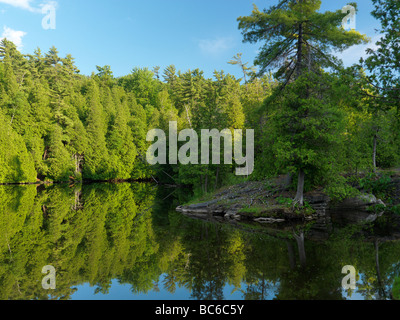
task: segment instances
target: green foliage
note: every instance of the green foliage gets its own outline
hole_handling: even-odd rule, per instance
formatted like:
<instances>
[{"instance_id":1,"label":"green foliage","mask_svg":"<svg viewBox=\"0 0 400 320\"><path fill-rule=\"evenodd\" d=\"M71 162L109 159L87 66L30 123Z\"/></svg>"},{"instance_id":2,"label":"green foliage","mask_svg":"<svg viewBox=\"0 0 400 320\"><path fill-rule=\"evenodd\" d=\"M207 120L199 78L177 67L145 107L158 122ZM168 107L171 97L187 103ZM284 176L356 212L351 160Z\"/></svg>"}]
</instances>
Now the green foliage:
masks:
<instances>
[{"instance_id":1,"label":"green foliage","mask_svg":"<svg viewBox=\"0 0 400 320\"><path fill-rule=\"evenodd\" d=\"M170 121L177 121L179 130L191 127L199 131L204 128L217 129L244 129L246 119L242 102L248 106L251 99L257 99L250 104L255 107L262 102L265 92L254 91L256 96L244 96L243 86L234 77L223 72L215 72L214 79L206 79L200 69L177 72L174 66L167 67L164 72L165 83L160 80L159 67L154 68L154 73L146 68L134 68L131 74L118 78L114 77L110 66L96 66L97 72L88 77L80 75L72 56L60 57L58 50L53 46L44 56L38 48L33 55L22 56L13 43L4 39L0 46L0 105L1 139L5 141L0 150L1 168L0 183L10 182L63 181L71 179L98 180L120 180L157 178L160 182L190 184L202 192L217 188L232 177L234 168L230 165L183 166L179 165L148 166L145 156L149 143L145 140L149 129L158 128L168 132ZM247 88L256 87L257 78L246 84Z\"/></svg>"},{"instance_id":2,"label":"green foliage","mask_svg":"<svg viewBox=\"0 0 400 320\"><path fill-rule=\"evenodd\" d=\"M343 229L335 228L335 232L325 242L305 240L306 268L300 266L296 252L299 244L295 242L291 231L283 230L273 236L268 235L264 226L250 232L234 228L228 224L218 224L188 218L175 212L176 198L167 196L171 193L170 188L155 188L151 185L140 183L96 184L71 187L65 186L52 186L40 191L34 186L0 186L0 284L0 300L17 300L71 299L85 285L89 285L93 293L108 294L112 283L128 286L133 294L146 294L158 287L173 295L179 288L186 291L194 299L226 299L224 288L228 286L246 299L342 299L350 294L343 292L341 285L342 275L336 271L348 264L354 265L360 275L357 284L357 292L366 299L370 299L381 293L382 286L391 289L394 298L398 298L398 261L400 257L399 243L395 241L381 242L378 253L373 243L363 236L361 226L353 225ZM57 289L50 292L41 289L42 267L49 264L55 266L57 273ZM306 232L307 227L299 226L294 232ZM377 277L376 271L378 262L380 273Z\"/></svg>"},{"instance_id":3,"label":"green foliage","mask_svg":"<svg viewBox=\"0 0 400 320\"><path fill-rule=\"evenodd\" d=\"M278 196L280 197L276 198L276 202L279 204L284 205L288 207L291 207L293 203L293 199L289 198L284 198L286 197Z\"/></svg>"},{"instance_id":4,"label":"green foliage","mask_svg":"<svg viewBox=\"0 0 400 320\"><path fill-rule=\"evenodd\" d=\"M397 277L394 282L392 290L392 295L395 300L400 300L400 277Z\"/></svg>"},{"instance_id":5,"label":"green foliage","mask_svg":"<svg viewBox=\"0 0 400 320\"><path fill-rule=\"evenodd\" d=\"M0 45L0 183L18 183L75 179L99 180L138 179L154 178L161 182L193 185L193 190L184 189L182 199L194 193L192 203L207 200L220 186L302 171L306 174L306 190L321 186L335 202L357 195L359 187L378 196L385 195L391 181L388 175L370 174L358 181L358 173L399 165L400 126L398 33L400 5L398 0L374 0L373 16L381 21L382 37L363 65L371 73L367 76L358 65L345 70L331 52L335 50L342 51L356 44L366 43L367 38L355 31L345 31L340 27L344 14L340 11L320 13L321 0L283 0L262 12L255 6L251 15L237 19L246 43L264 42L254 63L260 69L257 76L239 54L228 63L241 66L245 82L219 70L209 80L199 68L181 72L172 65L165 68L161 82L159 68L134 68L129 75L115 79L110 66L96 66L96 72L87 77L80 74L71 55L61 57L54 46L44 56L38 48L32 55L22 55L11 41L3 39ZM104 184L64 189L51 187L38 194L35 186L17 188L0 186L0 299L49 298L35 289L41 276L41 267L53 261L61 272L55 297L68 298L73 292L72 285L88 282L103 294L109 290L111 278L130 284L133 292L149 292L161 274L166 274L164 285L171 293L180 285L190 289L194 298L202 299L223 298L222 286L226 281L238 290L244 281L248 286L242 295L247 298L264 299L264 288L279 284L278 297L317 298L338 297L342 291L337 276L341 267L356 259L365 275L365 297L373 297L369 288L376 278L375 250L371 244L349 238L354 232L347 230L337 239L330 239L321 247L309 242L312 257L326 256L319 274L313 273L312 281L301 272L289 268L285 251L292 244L270 239L260 239L259 234L250 235L224 230L219 226L187 220L173 211L167 213L163 200L158 203L159 212L147 213L153 204L154 189L142 185ZM173 164L148 167L145 156L148 145L146 134L149 129L158 128L168 131L168 121L177 121L179 130L191 127L199 133L201 129L255 129L255 173L249 177L235 177L233 165L187 165ZM393 276L399 245L391 242L382 272ZM314 211L307 202L301 207L293 199L278 197L276 202L301 214L310 214ZM385 210L400 215L400 205L388 205ZM396 278L392 296L399 297L399 282ZM242 209L260 215L262 207ZM379 205L371 209L378 213L385 208ZM277 72L272 75L268 70L276 67ZM168 208L175 208L172 199Z\"/></svg>"},{"instance_id":6,"label":"green foliage","mask_svg":"<svg viewBox=\"0 0 400 320\"><path fill-rule=\"evenodd\" d=\"M332 12L320 12L321 0L293 1L282 0L276 5L261 12L255 4L251 16L238 17L239 27L242 31L245 42L253 43L264 42L254 64L260 67L259 75L265 74L269 69L276 68L275 78L279 80L280 84L266 101L262 111L267 129L262 129L268 137L261 140L262 160L256 164L266 163L266 170L258 170L257 174L265 176L272 175L286 171L298 175L296 201L303 205L303 195L306 176L310 184L310 177L320 177L322 173L336 168L336 156L342 141L345 128L343 124L344 112L338 106L337 93L344 88L335 76L326 72L326 68L340 69L341 62L331 54L332 50L342 51L354 45L368 42L367 37L355 31L346 31L340 26L344 14L339 10Z\"/></svg>"},{"instance_id":7,"label":"green foliage","mask_svg":"<svg viewBox=\"0 0 400 320\"><path fill-rule=\"evenodd\" d=\"M384 194L386 190L387 191L389 186L391 182L392 181L390 176L385 174L381 174L369 173L368 175L361 179L360 180L360 187L366 191L378 196Z\"/></svg>"},{"instance_id":8,"label":"green foliage","mask_svg":"<svg viewBox=\"0 0 400 320\"><path fill-rule=\"evenodd\" d=\"M355 31L346 31L340 26L344 15L340 10L333 12L320 12L321 0L296 1L280 0L277 5L261 11L254 5L252 15L238 18L239 27L242 31L245 42L254 43L265 41L255 61L255 65L260 67L259 74L264 74L270 67L278 66L277 76L288 80L295 72L300 72L308 64L315 64L322 67L331 67L339 62L331 53L332 49L343 50L353 45L367 42L367 38ZM312 56L313 61L307 61L307 57Z\"/></svg>"},{"instance_id":9,"label":"green foliage","mask_svg":"<svg viewBox=\"0 0 400 320\"><path fill-rule=\"evenodd\" d=\"M57 181L68 181L70 176L74 175L74 168L72 160L69 153L64 146L63 141L63 137L61 129L57 124L55 124L53 130L50 132L48 145L49 147L49 156L46 161L48 169L47 174L48 178Z\"/></svg>"},{"instance_id":10,"label":"green foliage","mask_svg":"<svg viewBox=\"0 0 400 320\"><path fill-rule=\"evenodd\" d=\"M253 214L255 217L260 216L265 209L266 208L253 206L251 207L245 207L239 210L239 213L246 213Z\"/></svg>"},{"instance_id":11,"label":"green foliage","mask_svg":"<svg viewBox=\"0 0 400 320\"><path fill-rule=\"evenodd\" d=\"M303 205L304 206L301 206L295 202L292 198L287 198L280 196L275 199L277 203L293 210L294 213L298 215L303 215L307 216L313 214L315 211L306 200Z\"/></svg>"},{"instance_id":12,"label":"green foliage","mask_svg":"<svg viewBox=\"0 0 400 320\"><path fill-rule=\"evenodd\" d=\"M383 39L378 44L378 52L369 51L366 67L377 76L368 78L360 66L343 69L339 60L331 55L332 50L342 51L356 44L365 43L369 39L355 31L346 31L340 26L344 15L340 10L333 12L320 12L321 0L298 1L284 0L261 12L255 5L250 16L237 18L245 41L251 43L264 42L254 63L260 68L257 74L240 52L228 62L242 69L244 82L222 71L215 71L212 78L206 78L203 71L197 68L181 72L172 64L163 71L157 66L152 69L135 67L130 74L116 78L108 65L96 67L96 71L89 77L81 75L71 55L61 57L55 46L43 55L39 48L32 54L22 55L13 43L3 38L0 45L0 183L8 182L64 181L69 179L104 180L155 179L160 182L192 185L196 194L206 194L223 186L242 181L234 174L234 165L188 165L174 164L147 166L145 155L150 143L145 140L149 129L159 128L168 133L169 121L177 121L179 131L190 127L200 133L202 129L253 129L255 133L255 172L247 180L263 179L282 174L292 173L292 187L303 180L295 178L298 173L305 173L305 191L322 186L334 200L352 196L357 191L343 176L383 168L399 165L400 133L398 100L387 87L396 85L397 74L380 67L388 62L395 64L399 57L393 54L397 39L391 27L397 25L397 11L389 10L387 16L379 7L394 8L399 5L393 1L373 0L376 8L372 14L382 22ZM369 181L361 181L368 190L382 192L387 185L368 185ZM370 83L376 80L386 85L385 90L378 90ZM270 71L273 67L278 71L273 75Z\"/></svg>"},{"instance_id":13,"label":"green foliage","mask_svg":"<svg viewBox=\"0 0 400 320\"><path fill-rule=\"evenodd\" d=\"M330 198L334 202L340 202L347 198L353 198L360 194L360 192L357 188L353 186L353 183L351 183L352 177L346 178L341 175L332 175L328 181L328 182L324 189L326 193Z\"/></svg>"},{"instance_id":14,"label":"green foliage","mask_svg":"<svg viewBox=\"0 0 400 320\"><path fill-rule=\"evenodd\" d=\"M395 205L391 207L390 208L390 212L391 212L397 215L400 215L400 205Z\"/></svg>"},{"instance_id":15,"label":"green foliage","mask_svg":"<svg viewBox=\"0 0 400 320\"><path fill-rule=\"evenodd\" d=\"M6 121L0 109L0 144L1 148L0 157L0 181L9 183L20 182L30 182L35 181L35 175L34 162L27 150L24 142L21 136L18 135Z\"/></svg>"}]
</instances>

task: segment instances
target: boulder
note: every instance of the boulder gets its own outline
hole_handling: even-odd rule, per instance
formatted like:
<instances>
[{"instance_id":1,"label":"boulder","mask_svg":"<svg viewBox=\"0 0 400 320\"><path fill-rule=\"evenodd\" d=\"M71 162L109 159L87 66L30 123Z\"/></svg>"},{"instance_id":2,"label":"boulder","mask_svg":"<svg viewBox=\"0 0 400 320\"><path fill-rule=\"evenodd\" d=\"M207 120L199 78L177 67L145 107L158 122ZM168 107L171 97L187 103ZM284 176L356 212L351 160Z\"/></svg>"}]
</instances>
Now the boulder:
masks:
<instances>
[{"instance_id":1,"label":"boulder","mask_svg":"<svg viewBox=\"0 0 400 320\"><path fill-rule=\"evenodd\" d=\"M371 222L375 221L375 220L384 213L377 212L372 208L377 205L381 205L385 206L382 200L378 199L372 194L362 194L353 198L348 198L341 202L335 204L331 204L329 208L329 213L331 217L332 222L341 223L339 224L354 223Z\"/></svg>"},{"instance_id":2,"label":"boulder","mask_svg":"<svg viewBox=\"0 0 400 320\"><path fill-rule=\"evenodd\" d=\"M365 210L369 207L375 205L379 203L377 198L374 195L370 194L362 194L360 195L352 198L348 198L341 202L332 206L332 209L341 210L346 210L348 209L353 210L357 209L361 210Z\"/></svg>"}]
</instances>

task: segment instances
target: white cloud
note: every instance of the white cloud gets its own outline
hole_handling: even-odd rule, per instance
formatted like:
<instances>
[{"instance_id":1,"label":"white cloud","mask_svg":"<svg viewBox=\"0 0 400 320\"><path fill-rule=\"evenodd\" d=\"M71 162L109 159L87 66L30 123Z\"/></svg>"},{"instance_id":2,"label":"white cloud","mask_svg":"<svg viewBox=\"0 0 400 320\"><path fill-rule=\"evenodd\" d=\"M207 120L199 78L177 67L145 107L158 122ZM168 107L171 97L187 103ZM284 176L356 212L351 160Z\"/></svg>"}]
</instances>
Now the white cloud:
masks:
<instances>
[{"instance_id":1,"label":"white cloud","mask_svg":"<svg viewBox=\"0 0 400 320\"><path fill-rule=\"evenodd\" d=\"M32 0L0 0L0 3L2 3L14 6L22 9L31 11L35 11L35 9L31 7L31 4Z\"/></svg>"},{"instance_id":2,"label":"white cloud","mask_svg":"<svg viewBox=\"0 0 400 320\"><path fill-rule=\"evenodd\" d=\"M216 56L221 54L228 50L234 46L234 42L233 38L229 37L218 37L220 38L212 39L206 39L200 40L198 41L198 45L200 49L204 54L209 55Z\"/></svg>"},{"instance_id":3,"label":"white cloud","mask_svg":"<svg viewBox=\"0 0 400 320\"><path fill-rule=\"evenodd\" d=\"M9 5L25 10L36 13L43 13L41 8L51 6L55 8L59 5L58 4L57 2L53 0L46 0L39 4L38 7L32 7L31 2L32 4L33 0L0 0L0 3L8 4Z\"/></svg>"},{"instance_id":4,"label":"white cloud","mask_svg":"<svg viewBox=\"0 0 400 320\"><path fill-rule=\"evenodd\" d=\"M351 66L352 64L359 63L360 58L364 58L364 60L367 56L366 50L369 48L376 51L377 47L376 42L380 40L382 36L383 35L375 35L377 36L371 38L371 42L367 44L364 44L351 47L348 49L340 53L337 53L336 56L342 60L345 66Z\"/></svg>"},{"instance_id":5,"label":"white cloud","mask_svg":"<svg viewBox=\"0 0 400 320\"><path fill-rule=\"evenodd\" d=\"M4 27L3 32L0 38L1 39L7 38L7 39L15 44L19 50L23 47L22 40L22 39L27 33L23 31L20 31L14 30L5 26Z\"/></svg>"}]
</instances>

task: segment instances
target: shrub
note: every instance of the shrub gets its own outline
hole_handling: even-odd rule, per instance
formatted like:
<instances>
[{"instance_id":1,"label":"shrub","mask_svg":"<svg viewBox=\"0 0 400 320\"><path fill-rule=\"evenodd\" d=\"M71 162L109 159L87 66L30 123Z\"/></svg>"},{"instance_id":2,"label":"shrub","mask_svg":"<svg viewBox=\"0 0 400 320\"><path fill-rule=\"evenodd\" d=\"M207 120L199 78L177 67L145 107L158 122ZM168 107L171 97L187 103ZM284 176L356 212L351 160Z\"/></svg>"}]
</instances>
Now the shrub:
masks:
<instances>
[{"instance_id":1,"label":"shrub","mask_svg":"<svg viewBox=\"0 0 400 320\"><path fill-rule=\"evenodd\" d=\"M361 179L360 180L360 187L366 191L371 193L377 196L381 196L385 194L389 186L391 181L391 177L390 176L385 174L381 175L378 175L374 173L372 173Z\"/></svg>"}]
</instances>

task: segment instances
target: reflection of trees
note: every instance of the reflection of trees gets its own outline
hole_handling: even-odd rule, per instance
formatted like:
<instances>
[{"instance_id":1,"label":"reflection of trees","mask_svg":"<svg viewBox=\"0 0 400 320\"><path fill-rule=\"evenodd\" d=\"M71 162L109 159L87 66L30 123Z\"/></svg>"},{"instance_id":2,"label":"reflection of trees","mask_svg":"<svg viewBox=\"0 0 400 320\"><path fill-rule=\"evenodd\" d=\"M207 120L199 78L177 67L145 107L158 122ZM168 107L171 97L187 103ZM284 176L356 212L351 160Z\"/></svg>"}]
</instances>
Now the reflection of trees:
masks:
<instances>
[{"instance_id":1,"label":"reflection of trees","mask_svg":"<svg viewBox=\"0 0 400 320\"><path fill-rule=\"evenodd\" d=\"M361 275L361 283L358 287L358 292L368 300L384 300L391 299L392 287L395 283L395 281L400 272L400 251L399 253L400 243L381 243L380 240L376 238L365 244L365 248L364 250L368 252L363 267L360 271Z\"/></svg>"},{"instance_id":2,"label":"reflection of trees","mask_svg":"<svg viewBox=\"0 0 400 320\"><path fill-rule=\"evenodd\" d=\"M139 260L144 251L151 256L151 248L155 248L149 215L136 219L137 213L145 203L136 200L143 196L141 192L146 191L145 201L151 201L151 193L143 186L123 184L119 185L95 185L83 187L81 197L84 201L84 206L76 204L77 189L71 189L67 187L51 187L37 195L35 186L19 187L0 187L0 234L8 236L0 240L0 299L48 299L47 294L52 293L51 298L68 298L75 290L73 286L87 282L96 287L95 292L107 293L112 279L120 276L132 261ZM57 290L50 292L41 289L42 267L49 264L54 265L57 273ZM12 261L9 257L12 252Z\"/></svg>"},{"instance_id":3,"label":"reflection of trees","mask_svg":"<svg viewBox=\"0 0 400 320\"><path fill-rule=\"evenodd\" d=\"M300 263L302 267L306 267L306 256L305 245L304 240L305 242L304 235L304 231L300 231L298 235L296 232L293 232L293 235L297 243L298 250Z\"/></svg>"},{"instance_id":4,"label":"reflection of trees","mask_svg":"<svg viewBox=\"0 0 400 320\"><path fill-rule=\"evenodd\" d=\"M379 259L379 240L376 239L374 242L375 252L375 256L376 270L378 286L377 287L377 295L378 300L385 300L386 298L386 293L383 282L381 276L380 266Z\"/></svg>"},{"instance_id":5,"label":"reflection of trees","mask_svg":"<svg viewBox=\"0 0 400 320\"><path fill-rule=\"evenodd\" d=\"M341 270L344 265L354 265L361 276L357 291L367 299L389 299L391 287L400 274L400 242L382 242L378 236L375 241L365 241L360 235L360 228L351 227L337 231L327 241L321 242L308 241L306 230L298 229L279 238L270 236L261 230L246 232L226 225L191 219L173 211L177 204L176 196L185 190L178 190L171 196L172 189L163 189L144 184L100 184L73 187L51 186L42 191L37 191L35 186L16 187L0 186L0 299L69 299L79 284L90 283L95 293L108 293L113 279L131 285L132 293L145 293L151 290L165 290L174 293L179 286L191 291L191 299L226 299L224 289L228 284L245 299L257 300L268 299L342 299ZM41 289L42 266L52 264L57 270L57 289L48 297L48 291Z\"/></svg>"},{"instance_id":6,"label":"reflection of trees","mask_svg":"<svg viewBox=\"0 0 400 320\"><path fill-rule=\"evenodd\" d=\"M186 270L187 282L191 290L191 298L199 300L221 300L224 298L223 293L223 289L228 276L227 272L229 269L229 257L226 251L227 233L221 232L219 226L207 223L196 223L196 227L190 226L191 222L188 222L191 232L183 234L182 241L185 252L190 252L190 262Z\"/></svg>"},{"instance_id":7,"label":"reflection of trees","mask_svg":"<svg viewBox=\"0 0 400 320\"><path fill-rule=\"evenodd\" d=\"M249 284L247 286L246 290L243 295L245 300L265 300L270 296L270 292L269 291L273 290L273 284L267 279L265 279L265 275L261 273L260 278L257 282Z\"/></svg>"}]
</instances>

